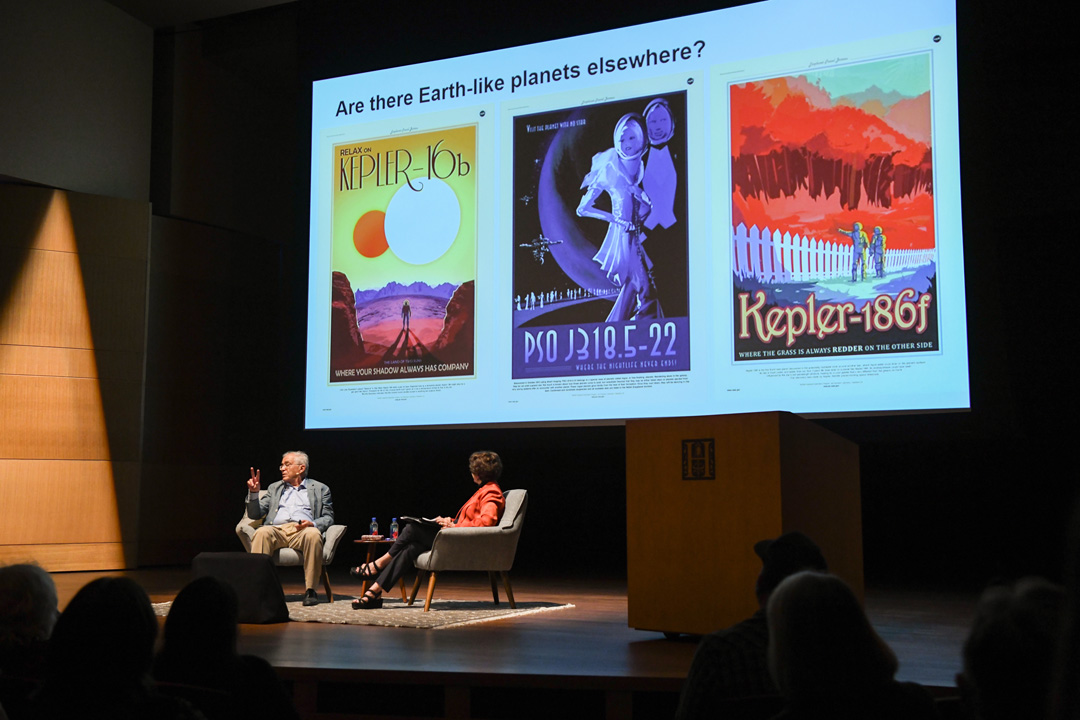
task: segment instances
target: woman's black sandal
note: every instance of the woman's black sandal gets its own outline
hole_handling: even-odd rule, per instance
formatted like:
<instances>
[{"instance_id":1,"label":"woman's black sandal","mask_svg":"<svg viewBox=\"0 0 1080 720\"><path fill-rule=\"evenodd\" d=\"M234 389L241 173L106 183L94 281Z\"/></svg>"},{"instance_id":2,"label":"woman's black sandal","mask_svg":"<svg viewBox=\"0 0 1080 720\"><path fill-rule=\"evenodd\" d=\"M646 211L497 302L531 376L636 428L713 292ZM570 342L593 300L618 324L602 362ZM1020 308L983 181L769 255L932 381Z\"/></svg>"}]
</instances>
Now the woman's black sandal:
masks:
<instances>
[{"instance_id":1,"label":"woman's black sandal","mask_svg":"<svg viewBox=\"0 0 1080 720\"><path fill-rule=\"evenodd\" d=\"M363 564L362 565L351 568L350 573L353 576L360 577L366 580L374 579L378 577L380 570L374 561Z\"/></svg>"},{"instance_id":2,"label":"woman's black sandal","mask_svg":"<svg viewBox=\"0 0 1080 720\"><path fill-rule=\"evenodd\" d=\"M381 594L377 596L369 592L358 599L354 599L351 605L354 610L367 609L378 609L382 607L383 601Z\"/></svg>"}]
</instances>

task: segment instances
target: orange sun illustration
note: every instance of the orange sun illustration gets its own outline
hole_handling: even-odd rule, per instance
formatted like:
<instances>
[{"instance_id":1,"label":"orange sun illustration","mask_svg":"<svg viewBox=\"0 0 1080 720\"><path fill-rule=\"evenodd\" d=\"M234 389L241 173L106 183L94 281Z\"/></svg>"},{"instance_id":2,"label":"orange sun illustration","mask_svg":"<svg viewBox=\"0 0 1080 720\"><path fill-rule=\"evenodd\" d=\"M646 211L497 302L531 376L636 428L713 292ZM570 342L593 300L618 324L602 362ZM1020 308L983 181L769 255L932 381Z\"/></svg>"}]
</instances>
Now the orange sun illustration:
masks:
<instances>
[{"instance_id":1,"label":"orange sun illustration","mask_svg":"<svg viewBox=\"0 0 1080 720\"><path fill-rule=\"evenodd\" d=\"M385 213L377 210L372 210L362 215L358 220L353 231L353 241L356 249L363 257L372 258L380 256L388 249L388 245L384 229Z\"/></svg>"}]
</instances>

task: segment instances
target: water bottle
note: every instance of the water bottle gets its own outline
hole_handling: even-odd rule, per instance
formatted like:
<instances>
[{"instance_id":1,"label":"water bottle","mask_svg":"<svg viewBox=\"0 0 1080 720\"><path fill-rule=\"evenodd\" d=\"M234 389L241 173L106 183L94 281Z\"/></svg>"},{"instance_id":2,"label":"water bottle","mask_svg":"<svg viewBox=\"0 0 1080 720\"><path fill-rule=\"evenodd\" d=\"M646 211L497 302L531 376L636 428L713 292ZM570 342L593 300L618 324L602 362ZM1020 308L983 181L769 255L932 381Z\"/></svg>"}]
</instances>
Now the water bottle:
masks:
<instances>
[{"instance_id":1,"label":"water bottle","mask_svg":"<svg viewBox=\"0 0 1080 720\"><path fill-rule=\"evenodd\" d=\"M375 536L373 535L378 535L378 530L379 528L378 523L375 517L373 517L370 524L369 529L369 534Z\"/></svg>"},{"instance_id":2,"label":"water bottle","mask_svg":"<svg viewBox=\"0 0 1080 720\"><path fill-rule=\"evenodd\" d=\"M392 539L396 540L398 536L399 529L399 525L396 517L392 519L390 527L390 531Z\"/></svg>"}]
</instances>

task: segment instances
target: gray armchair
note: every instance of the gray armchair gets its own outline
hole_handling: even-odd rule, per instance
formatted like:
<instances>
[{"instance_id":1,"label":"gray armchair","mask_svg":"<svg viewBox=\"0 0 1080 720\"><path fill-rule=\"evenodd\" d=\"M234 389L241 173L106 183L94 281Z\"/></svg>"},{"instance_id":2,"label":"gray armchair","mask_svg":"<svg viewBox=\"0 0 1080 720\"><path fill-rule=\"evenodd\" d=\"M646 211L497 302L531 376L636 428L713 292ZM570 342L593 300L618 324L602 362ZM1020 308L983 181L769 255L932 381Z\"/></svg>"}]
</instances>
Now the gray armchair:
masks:
<instances>
[{"instance_id":1,"label":"gray armchair","mask_svg":"<svg viewBox=\"0 0 1080 720\"><path fill-rule=\"evenodd\" d=\"M328 602L334 603L331 585L326 567L332 562L338 546L345 534L348 526L335 524L330 526L324 534L322 581ZM262 519L254 520L248 517L246 509L235 530L246 552L250 553L255 529L264 523ZM273 553L272 560L276 566L303 566L303 557L300 552L291 548L280 548ZM267 490L260 490L260 498L266 494Z\"/></svg>"},{"instance_id":2,"label":"gray armchair","mask_svg":"<svg viewBox=\"0 0 1080 720\"><path fill-rule=\"evenodd\" d=\"M521 488L505 492L505 507L500 523L492 527L447 528L437 532L431 550L420 555L415 562L418 573L408 600L409 606L414 603L424 571L429 574L427 593L424 610L429 611L436 583L437 573L445 571L487 571L490 580L494 603L499 604L499 598L496 573L500 576L511 608L516 608L508 573L512 566L524 521L527 504L527 492Z\"/></svg>"}]
</instances>

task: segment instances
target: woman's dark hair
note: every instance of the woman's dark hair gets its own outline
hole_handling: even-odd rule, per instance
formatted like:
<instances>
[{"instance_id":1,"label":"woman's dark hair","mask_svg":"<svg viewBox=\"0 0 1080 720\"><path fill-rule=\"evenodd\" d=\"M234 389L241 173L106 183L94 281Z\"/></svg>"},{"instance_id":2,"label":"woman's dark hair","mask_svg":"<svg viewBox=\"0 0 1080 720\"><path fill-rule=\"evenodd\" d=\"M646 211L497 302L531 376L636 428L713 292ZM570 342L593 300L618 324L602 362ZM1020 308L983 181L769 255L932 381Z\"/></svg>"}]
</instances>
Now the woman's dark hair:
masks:
<instances>
[{"instance_id":1,"label":"woman's dark hair","mask_svg":"<svg viewBox=\"0 0 1080 720\"><path fill-rule=\"evenodd\" d=\"M218 687L229 680L238 656L236 651L238 612L238 600L235 592L231 586L213 577L205 576L194 580L182 589L174 601L165 622L162 648L154 663L154 675L156 680L208 687Z\"/></svg>"},{"instance_id":2,"label":"woman's dark hair","mask_svg":"<svg viewBox=\"0 0 1080 720\"><path fill-rule=\"evenodd\" d=\"M163 652L170 653L221 656L234 656L236 651L238 612L238 601L235 591L227 584L213 577L205 576L192 581L180 591L173 603L165 622L163 637Z\"/></svg>"},{"instance_id":3,"label":"woman's dark hair","mask_svg":"<svg viewBox=\"0 0 1080 720\"><path fill-rule=\"evenodd\" d=\"M87 584L75 595L57 620L50 643L48 662L49 677L60 679L78 678L88 684L120 685L139 682L147 675L151 665L158 624L146 592L134 581L125 577L102 577Z\"/></svg>"},{"instance_id":4,"label":"woman's dark hair","mask_svg":"<svg viewBox=\"0 0 1080 720\"><path fill-rule=\"evenodd\" d=\"M478 477L483 483L492 482L498 482L502 472L503 466L501 459L497 453L490 451L478 451L471 454L469 461L469 466L470 472Z\"/></svg>"}]
</instances>

